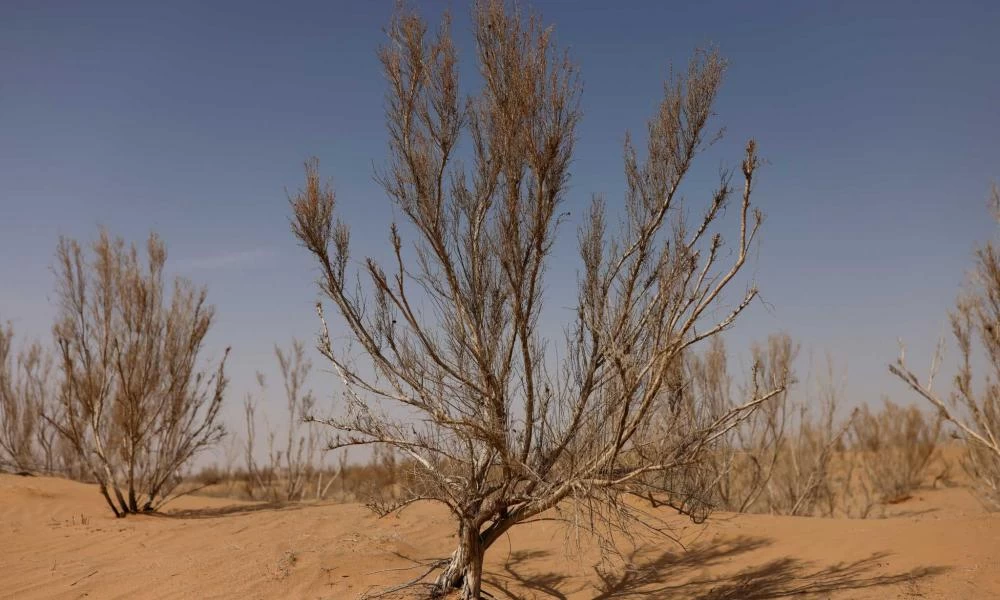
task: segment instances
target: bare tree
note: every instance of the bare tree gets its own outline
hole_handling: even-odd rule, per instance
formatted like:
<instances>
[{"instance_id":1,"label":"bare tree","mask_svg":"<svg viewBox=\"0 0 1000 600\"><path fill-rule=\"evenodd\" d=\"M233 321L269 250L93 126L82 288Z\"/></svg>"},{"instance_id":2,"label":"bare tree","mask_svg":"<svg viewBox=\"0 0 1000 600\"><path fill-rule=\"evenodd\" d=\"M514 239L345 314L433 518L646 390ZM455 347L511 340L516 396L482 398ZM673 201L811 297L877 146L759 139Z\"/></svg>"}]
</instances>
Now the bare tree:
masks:
<instances>
[{"instance_id":1,"label":"bare tree","mask_svg":"<svg viewBox=\"0 0 1000 600\"><path fill-rule=\"evenodd\" d=\"M559 313L543 312L543 287L565 197L579 113L579 79L574 65L554 47L551 30L493 0L474 5L474 36L483 89L468 100L460 99L455 53L447 19L434 37L419 17L402 8L388 27L389 42L379 53L388 83L387 105L390 163L378 178L416 238L412 250L404 250L403 230L393 224L389 239L394 256L389 265L367 258L357 279L350 274L350 228L335 217L334 192L321 182L317 162L306 163L306 187L292 199L294 234L319 262L321 290L335 306L360 354L333 345L324 316L319 346L344 383L346 408L342 416L323 421L339 431L331 446L386 445L409 457L421 470L414 496L445 503L458 523L458 546L434 583L439 591L461 588L463 599L480 598L483 553L514 525L561 505L586 514L575 522L593 530L635 522L625 495L667 494L660 476L699 462L705 449L783 387L750 390L750 398L695 430L669 411L668 383L690 347L727 329L758 294L752 284L727 308L723 297L744 264L763 217L750 203L758 160L753 140L746 145L735 246L727 253L716 223L733 194L730 173L723 173L701 216L689 228L679 186L697 153L715 138L706 129L726 64L715 52L698 52L685 73L668 80L659 110L650 121L645 159L627 137L625 148L626 195L617 233L608 230L605 202L594 199L579 231L581 269L576 303L557 353L544 332ZM459 161L455 150L465 134L470 142L468 161Z\"/></svg>"},{"instance_id":2,"label":"bare tree","mask_svg":"<svg viewBox=\"0 0 1000 600\"><path fill-rule=\"evenodd\" d=\"M71 445L96 482L116 517L158 508L180 481L179 471L201 450L217 442L224 433L217 419L227 381L223 371L225 357L214 371L200 371L198 357L214 317L214 309L206 303L206 290L178 277L170 290L164 283L165 244L153 233L146 243L146 261L141 260L138 249L103 230L94 245L90 262L77 241L61 238L57 252L59 314L54 328L62 383L58 411L46 417Z\"/></svg>"},{"instance_id":3,"label":"bare tree","mask_svg":"<svg viewBox=\"0 0 1000 600\"><path fill-rule=\"evenodd\" d=\"M941 417L955 426L967 444L968 455L964 466L975 479L984 499L994 508L1000 508L1000 253L991 241L976 251L976 262L972 277L950 316L952 331L960 353L958 371L953 380L953 390L946 400L933 390L933 382L941 357L940 345L925 384L905 364L905 353L902 348L896 364L889 364L889 370L938 410ZM973 362L980 352L985 359L983 364L987 371L980 390L974 382ZM1000 223L1000 189L995 183L991 190L991 206L995 217Z\"/></svg>"}]
</instances>

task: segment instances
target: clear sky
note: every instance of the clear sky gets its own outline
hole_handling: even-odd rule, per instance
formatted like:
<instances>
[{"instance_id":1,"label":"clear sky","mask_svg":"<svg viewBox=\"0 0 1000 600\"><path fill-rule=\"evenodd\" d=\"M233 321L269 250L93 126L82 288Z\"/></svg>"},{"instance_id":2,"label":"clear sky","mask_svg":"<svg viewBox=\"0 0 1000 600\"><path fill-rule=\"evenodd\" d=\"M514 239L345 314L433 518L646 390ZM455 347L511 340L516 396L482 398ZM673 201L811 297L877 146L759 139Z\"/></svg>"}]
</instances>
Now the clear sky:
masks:
<instances>
[{"instance_id":1,"label":"clear sky","mask_svg":"<svg viewBox=\"0 0 1000 600\"><path fill-rule=\"evenodd\" d=\"M383 84L375 52L393 3L315 1L143 2L3 0L0 4L0 316L26 335L47 338L53 309L51 263L59 234L92 240L99 224L136 241L155 228L167 240L174 271L208 285L219 315L210 350L233 345L230 423L256 369L273 372L270 344L315 334L313 265L289 234L285 191L301 184L301 161L315 154L335 184L343 217L355 227L356 255L382 253L391 207L372 179L373 167L384 161ZM584 205L598 191L613 205L622 193L621 150L625 130L641 133L657 102L669 63L684 64L695 46L715 43L732 64L717 109L727 139L704 158L687 192L692 203L707 200L707 183L721 165L737 166L746 137L755 136L767 161L755 199L768 215L752 268L767 303L753 306L729 337L733 346L785 329L817 356L828 350L847 375L851 402L877 400L881 392L907 398L885 369L903 336L922 370L977 244L996 233L985 204L989 184L1000 174L1000 2L720 2L626 2L552 0L533 3L581 68L586 87L568 208ZM471 57L467 4L452 2L460 51ZM550 292L565 292L577 264L560 254ZM434 20L445 3L424 3L420 9ZM562 232L571 243L580 209ZM332 390L329 375L313 381L319 391Z\"/></svg>"}]
</instances>

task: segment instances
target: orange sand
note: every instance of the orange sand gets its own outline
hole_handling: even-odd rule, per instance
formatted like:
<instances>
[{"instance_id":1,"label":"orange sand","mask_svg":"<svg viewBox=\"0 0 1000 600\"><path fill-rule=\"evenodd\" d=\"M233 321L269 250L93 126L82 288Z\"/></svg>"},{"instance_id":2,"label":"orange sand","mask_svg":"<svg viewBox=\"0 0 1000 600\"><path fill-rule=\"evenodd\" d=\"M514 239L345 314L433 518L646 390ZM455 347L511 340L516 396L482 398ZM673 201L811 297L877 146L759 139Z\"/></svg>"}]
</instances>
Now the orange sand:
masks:
<instances>
[{"instance_id":1,"label":"orange sand","mask_svg":"<svg viewBox=\"0 0 1000 600\"><path fill-rule=\"evenodd\" d=\"M165 515L113 519L94 487L59 479L0 475L0 599L269 598L348 599L415 577L414 561L445 557L453 548L452 526L446 513L433 505L413 505L396 516L378 519L363 506L330 504L275 508L200 497L183 498L168 506ZM1000 514L987 514L965 488L920 491L913 500L891 507L889 519L856 520L716 514L702 526L662 511L685 546L663 539L646 541L629 559L631 565L600 574L591 558L567 556L564 527L548 520L519 527L490 551L487 560L487 591L497 598L545 598L590 599L652 598L732 600L791 596L821 598L1000 598Z\"/></svg>"}]
</instances>

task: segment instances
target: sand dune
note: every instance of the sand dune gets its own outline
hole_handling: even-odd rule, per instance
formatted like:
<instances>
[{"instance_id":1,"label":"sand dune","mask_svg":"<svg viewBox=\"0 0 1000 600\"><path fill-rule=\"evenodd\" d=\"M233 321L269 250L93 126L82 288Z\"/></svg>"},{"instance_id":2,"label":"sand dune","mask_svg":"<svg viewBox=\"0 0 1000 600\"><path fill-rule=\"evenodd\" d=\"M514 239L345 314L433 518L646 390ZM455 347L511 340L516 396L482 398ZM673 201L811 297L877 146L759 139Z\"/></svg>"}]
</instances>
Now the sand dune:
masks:
<instances>
[{"instance_id":1,"label":"sand dune","mask_svg":"<svg viewBox=\"0 0 1000 600\"><path fill-rule=\"evenodd\" d=\"M59 479L0 475L0 598L242 598L348 599L414 577L417 562L446 556L453 547L448 515L432 505L414 505L396 516L378 519L363 506L334 504L275 507L196 497L181 498L167 508L165 515L113 519L94 487ZM987 514L964 488L921 491L915 499L893 507L888 519L857 520L717 514L700 526L662 510L683 545L661 539L639 539L627 566L608 571L594 568L594 556L570 553L563 526L547 520L519 528L490 552L487 567L488 591L496 598L550 598L583 599L661 598L732 600L789 596L827 598L1000 598L1000 515Z\"/></svg>"}]
</instances>

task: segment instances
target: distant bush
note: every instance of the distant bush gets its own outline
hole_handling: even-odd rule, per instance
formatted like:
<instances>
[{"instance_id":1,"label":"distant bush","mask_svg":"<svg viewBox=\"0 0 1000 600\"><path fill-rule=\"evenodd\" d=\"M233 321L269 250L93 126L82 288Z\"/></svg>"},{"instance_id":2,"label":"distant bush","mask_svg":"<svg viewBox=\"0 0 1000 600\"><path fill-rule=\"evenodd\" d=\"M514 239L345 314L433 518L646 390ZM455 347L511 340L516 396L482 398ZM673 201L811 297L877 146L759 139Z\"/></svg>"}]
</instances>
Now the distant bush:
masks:
<instances>
[{"instance_id":1,"label":"distant bush","mask_svg":"<svg viewBox=\"0 0 1000 600\"><path fill-rule=\"evenodd\" d=\"M837 421L838 391L831 378L820 387L819 414L815 402L795 400L797 380L792 368L800 349L787 334L770 335L765 344L756 344L751 348L752 369L745 382L734 390L725 347L720 340L714 340L702 355L688 357L686 374L678 379L689 381L679 396L678 406L704 406L699 414L685 407L679 410L691 412L692 428L704 427L739 404L740 398L752 396L755 388L780 387L781 391L756 407L754 411L716 438L701 462L676 475L669 485L676 493L673 503L738 512L832 516L839 506L840 472L834 467L838 452L842 449L847 423ZM697 401L683 399L697 396Z\"/></svg>"},{"instance_id":2,"label":"distant bush","mask_svg":"<svg viewBox=\"0 0 1000 600\"><path fill-rule=\"evenodd\" d=\"M940 419L930 418L915 407L902 407L887 401L878 413L865 405L843 418L840 388L835 382L832 364L818 381L817 387L803 398L792 369L799 349L787 334L771 335L765 344L752 347L753 373L737 394L746 396L749 385L769 385L785 379L789 387L757 408L754 413L721 436L701 464L684 471L684 475L670 484L681 492L675 501L692 505L702 501L709 508L740 512L820 516L869 517L878 507L904 500L927 480L929 468L936 457L941 428ZM686 392L701 397L712 408L700 419L709 421L734 405L726 351L721 341L716 339L702 355L689 357L686 377L691 383ZM969 459L983 461L982 454Z\"/></svg>"},{"instance_id":3,"label":"distant bush","mask_svg":"<svg viewBox=\"0 0 1000 600\"><path fill-rule=\"evenodd\" d=\"M320 462L324 451L319 434L311 421L314 417L315 398L306 385L312 366L305 354L305 346L298 340L293 340L290 348L285 349L275 346L274 351L281 373L287 411L287 427L281 439L264 418L267 454L263 463L259 462L256 456L257 431L258 421L256 412L259 400L249 393L244 404L246 432L244 451L246 479L244 488L250 498L278 501L299 501L308 497L323 498L338 475L338 471L328 472ZM260 397L267 397L267 389L263 375L258 372L257 377Z\"/></svg>"},{"instance_id":4,"label":"distant bush","mask_svg":"<svg viewBox=\"0 0 1000 600\"><path fill-rule=\"evenodd\" d=\"M334 466L318 462L313 467L314 476L307 493L290 501L328 500L364 504L376 512L380 512L379 507L396 507L412 486L412 464L380 448L366 460L352 463L347 460L347 454L342 452ZM288 502L280 495L286 483L280 472L269 472L269 467L260 467L263 473L252 474L243 468L230 469L217 465L208 465L186 478L186 488L200 495L247 500L262 500L270 502ZM272 489L260 488L259 479L260 475L271 482Z\"/></svg>"},{"instance_id":5,"label":"distant bush","mask_svg":"<svg viewBox=\"0 0 1000 600\"><path fill-rule=\"evenodd\" d=\"M791 403L784 434L780 440L775 466L763 497L763 504L758 506L756 512L786 515L834 516L842 507L842 493L846 488L837 458L844 447L844 437L853 415L845 421L838 420L837 414L840 408L840 391L835 382L831 362L826 375L817 385L818 402L810 402L809 398Z\"/></svg>"},{"instance_id":6,"label":"distant bush","mask_svg":"<svg viewBox=\"0 0 1000 600\"><path fill-rule=\"evenodd\" d=\"M61 466L63 448L56 437L56 431L44 417L45 410L51 405L55 391L51 380L52 359L37 342L25 346L16 353L14 347L14 329L9 323L5 326L0 323L0 470L51 473Z\"/></svg>"},{"instance_id":7,"label":"distant bush","mask_svg":"<svg viewBox=\"0 0 1000 600\"><path fill-rule=\"evenodd\" d=\"M941 421L938 417L929 418L915 406L902 407L885 399L883 409L876 414L866 405L859 410L849 430L851 446L861 467L863 484L873 491L878 501L882 503L895 503L909 498L912 492L921 486L927 478L929 466L937 454L937 446L941 430Z\"/></svg>"}]
</instances>

